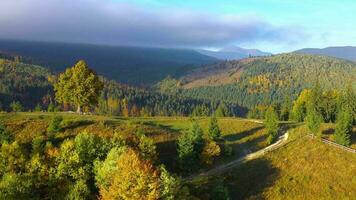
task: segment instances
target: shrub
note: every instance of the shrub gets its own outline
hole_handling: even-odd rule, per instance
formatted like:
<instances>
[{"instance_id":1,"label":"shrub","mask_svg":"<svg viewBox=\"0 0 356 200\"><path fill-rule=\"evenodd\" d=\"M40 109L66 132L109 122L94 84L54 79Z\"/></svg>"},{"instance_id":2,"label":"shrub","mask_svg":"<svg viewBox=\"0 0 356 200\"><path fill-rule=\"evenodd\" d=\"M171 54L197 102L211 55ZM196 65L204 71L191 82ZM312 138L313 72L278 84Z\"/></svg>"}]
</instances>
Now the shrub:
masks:
<instances>
[{"instance_id":1,"label":"shrub","mask_svg":"<svg viewBox=\"0 0 356 200\"><path fill-rule=\"evenodd\" d=\"M12 111L15 112L19 112L23 111L23 107L21 103L17 101L15 101L11 103L10 106Z\"/></svg>"},{"instance_id":2,"label":"shrub","mask_svg":"<svg viewBox=\"0 0 356 200\"><path fill-rule=\"evenodd\" d=\"M61 126L60 126L63 119L63 117L61 116L54 116L51 121L47 130L50 133L56 133L60 131L61 130Z\"/></svg>"},{"instance_id":3,"label":"shrub","mask_svg":"<svg viewBox=\"0 0 356 200\"><path fill-rule=\"evenodd\" d=\"M34 111L37 112L41 112L42 110L42 108L40 104L37 104Z\"/></svg>"},{"instance_id":4,"label":"shrub","mask_svg":"<svg viewBox=\"0 0 356 200\"><path fill-rule=\"evenodd\" d=\"M221 150L219 146L216 142L212 141L207 141L200 156L200 159L203 164L211 165L213 163L214 159L220 155Z\"/></svg>"},{"instance_id":5,"label":"shrub","mask_svg":"<svg viewBox=\"0 0 356 200\"><path fill-rule=\"evenodd\" d=\"M4 123L0 121L0 144L2 144L4 142L8 142L8 143L12 140L12 136L11 135L7 130L5 126L2 124Z\"/></svg>"}]
</instances>

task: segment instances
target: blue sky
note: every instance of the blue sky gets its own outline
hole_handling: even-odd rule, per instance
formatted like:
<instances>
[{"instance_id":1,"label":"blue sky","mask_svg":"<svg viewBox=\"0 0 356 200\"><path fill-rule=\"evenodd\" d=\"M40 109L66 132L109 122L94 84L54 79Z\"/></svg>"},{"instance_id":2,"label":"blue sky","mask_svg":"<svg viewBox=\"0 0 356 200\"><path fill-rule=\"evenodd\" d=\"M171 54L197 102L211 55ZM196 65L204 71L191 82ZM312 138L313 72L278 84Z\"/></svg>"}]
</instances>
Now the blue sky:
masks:
<instances>
[{"instance_id":1,"label":"blue sky","mask_svg":"<svg viewBox=\"0 0 356 200\"><path fill-rule=\"evenodd\" d=\"M153 46L162 47L217 49L229 45L235 45L247 48L256 48L274 53L286 52L308 47L347 46L356 46L356 25L355 21L356 2L352 0L341 0L337 1L325 0L223 0L216 1L212 0L77 0L18 0L1 0L3 9L0 13L0 38L48 41L56 41L119 45Z\"/></svg>"}]
</instances>

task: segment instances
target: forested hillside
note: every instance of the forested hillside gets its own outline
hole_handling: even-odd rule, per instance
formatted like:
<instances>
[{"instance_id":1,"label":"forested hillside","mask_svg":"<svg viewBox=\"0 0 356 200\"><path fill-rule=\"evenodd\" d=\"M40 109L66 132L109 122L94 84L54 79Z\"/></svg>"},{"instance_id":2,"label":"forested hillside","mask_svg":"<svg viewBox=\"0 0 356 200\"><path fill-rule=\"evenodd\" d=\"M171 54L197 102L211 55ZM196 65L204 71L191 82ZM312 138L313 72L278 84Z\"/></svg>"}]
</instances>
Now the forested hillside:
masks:
<instances>
[{"instance_id":1,"label":"forested hillside","mask_svg":"<svg viewBox=\"0 0 356 200\"><path fill-rule=\"evenodd\" d=\"M221 101L199 100L179 97L175 94L162 94L152 91L138 88L119 83L115 81L109 81L104 77L100 77L104 82L104 88L99 98L99 102L98 106L91 108L86 108L86 111L96 111L97 113L122 116L187 116L191 115L208 116L220 107L220 110L225 108L224 115L244 115L247 111L236 104L222 104ZM67 111L72 107L66 104L61 105L56 103L54 98L53 83L57 78L56 74L51 74L48 70L42 67L4 59L0 59L0 109L23 111L38 109L51 111L61 109Z\"/></svg>"},{"instance_id":2,"label":"forested hillside","mask_svg":"<svg viewBox=\"0 0 356 200\"><path fill-rule=\"evenodd\" d=\"M27 109L33 107L38 103L44 101L47 94L51 94L51 86L47 79L50 74L47 70L41 67L33 65L25 64L4 59L0 59L0 108L3 107L3 108L8 107L10 103L15 101L19 101L23 102Z\"/></svg>"},{"instance_id":3,"label":"forested hillside","mask_svg":"<svg viewBox=\"0 0 356 200\"><path fill-rule=\"evenodd\" d=\"M270 104L281 103L288 97L289 101L295 99L304 88L309 88L317 82L325 89L336 89L345 88L346 85L356 86L356 65L355 63L324 56L294 54L281 54L275 56L260 58L251 58L246 60L225 62L197 70L191 74L184 76L177 81L178 89L182 95L193 98L216 100L223 99L229 102L239 104L250 108L262 104Z\"/></svg>"},{"instance_id":4,"label":"forested hillside","mask_svg":"<svg viewBox=\"0 0 356 200\"><path fill-rule=\"evenodd\" d=\"M23 62L36 64L47 67L56 72L62 72L66 68L71 66L81 59L86 60L91 67L101 75L119 82L142 86L156 82L168 75L183 75L188 69L192 69L199 66L218 61L217 59L199 53L193 50L138 47L108 46L80 44L53 43L0 40L0 53L7 55L17 56L21 58Z\"/></svg>"}]
</instances>

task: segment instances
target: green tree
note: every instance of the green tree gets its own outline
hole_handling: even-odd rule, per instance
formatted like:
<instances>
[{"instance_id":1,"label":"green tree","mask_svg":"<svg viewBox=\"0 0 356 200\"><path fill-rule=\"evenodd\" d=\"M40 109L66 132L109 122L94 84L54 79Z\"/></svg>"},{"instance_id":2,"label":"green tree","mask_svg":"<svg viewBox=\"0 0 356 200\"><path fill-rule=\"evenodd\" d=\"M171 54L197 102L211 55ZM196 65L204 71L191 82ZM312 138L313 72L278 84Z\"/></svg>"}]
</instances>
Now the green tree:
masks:
<instances>
[{"instance_id":1,"label":"green tree","mask_svg":"<svg viewBox=\"0 0 356 200\"><path fill-rule=\"evenodd\" d=\"M334 138L336 142L342 145L349 146L351 143L351 139L350 141L352 130L352 116L351 112L347 109L344 110L339 112L337 119L336 126L336 128Z\"/></svg>"},{"instance_id":2,"label":"green tree","mask_svg":"<svg viewBox=\"0 0 356 200\"><path fill-rule=\"evenodd\" d=\"M220 103L216 110L214 114L217 117L227 117L231 116L231 114L227 106L225 105L227 104L221 103Z\"/></svg>"},{"instance_id":3,"label":"green tree","mask_svg":"<svg viewBox=\"0 0 356 200\"><path fill-rule=\"evenodd\" d=\"M312 108L308 108L307 112L306 121L307 126L310 132L316 136L320 134L320 128L322 121L323 123L323 118L321 114L314 109Z\"/></svg>"},{"instance_id":4,"label":"green tree","mask_svg":"<svg viewBox=\"0 0 356 200\"><path fill-rule=\"evenodd\" d=\"M164 166L161 166L160 169L161 174L160 175L160 179L162 187L161 190L161 199L166 200L172 200L189 199L189 190L188 190L182 186L181 180L177 177L173 176L166 170Z\"/></svg>"},{"instance_id":5,"label":"green tree","mask_svg":"<svg viewBox=\"0 0 356 200\"><path fill-rule=\"evenodd\" d=\"M277 136L279 128L278 120L278 116L276 112L273 107L269 107L266 112L265 115L265 119L264 123L268 133L267 143L270 144L274 142Z\"/></svg>"},{"instance_id":6,"label":"green tree","mask_svg":"<svg viewBox=\"0 0 356 200\"><path fill-rule=\"evenodd\" d=\"M96 105L98 101L98 98L103 87L103 83L99 79L97 75L93 70L89 69L85 61L81 60L76 65L71 68L67 69L64 73L60 74L58 82L54 84L54 89L56 93L56 100L61 103L69 103L73 104L77 106L77 112L81 114L82 107L87 106Z\"/></svg>"},{"instance_id":7,"label":"green tree","mask_svg":"<svg viewBox=\"0 0 356 200\"><path fill-rule=\"evenodd\" d=\"M211 117L210 119L208 133L208 138L212 140L217 140L221 137L221 133L218 123L218 121L216 117Z\"/></svg>"},{"instance_id":8,"label":"green tree","mask_svg":"<svg viewBox=\"0 0 356 200\"><path fill-rule=\"evenodd\" d=\"M23 106L22 105L19 101L15 101L11 103L10 106L12 111L15 112L19 112L23 111Z\"/></svg>"},{"instance_id":9,"label":"green tree","mask_svg":"<svg viewBox=\"0 0 356 200\"><path fill-rule=\"evenodd\" d=\"M110 185L111 179L117 172L118 168L117 163L120 156L127 149L124 147L115 147L111 149L107 155L105 160L103 161L95 161L94 165L95 179L97 187L100 188L107 190Z\"/></svg>"},{"instance_id":10,"label":"green tree","mask_svg":"<svg viewBox=\"0 0 356 200\"><path fill-rule=\"evenodd\" d=\"M354 89L351 84L344 89L339 97L338 102L338 109L339 111L344 110L349 110L349 111L351 114L353 120L353 124L355 124L356 122L356 94Z\"/></svg>"},{"instance_id":11,"label":"green tree","mask_svg":"<svg viewBox=\"0 0 356 200\"><path fill-rule=\"evenodd\" d=\"M292 110L292 106L290 97L287 95L284 99L283 103L281 107L280 119L286 121L288 121L291 114L290 111Z\"/></svg>"},{"instance_id":12,"label":"green tree","mask_svg":"<svg viewBox=\"0 0 356 200\"><path fill-rule=\"evenodd\" d=\"M178 147L179 161L181 169L185 171L190 171L195 170L198 166L199 161L198 156L201 152L203 144L203 131L199 125L196 121L194 121L190 132L183 133L179 138L178 141Z\"/></svg>"}]
</instances>

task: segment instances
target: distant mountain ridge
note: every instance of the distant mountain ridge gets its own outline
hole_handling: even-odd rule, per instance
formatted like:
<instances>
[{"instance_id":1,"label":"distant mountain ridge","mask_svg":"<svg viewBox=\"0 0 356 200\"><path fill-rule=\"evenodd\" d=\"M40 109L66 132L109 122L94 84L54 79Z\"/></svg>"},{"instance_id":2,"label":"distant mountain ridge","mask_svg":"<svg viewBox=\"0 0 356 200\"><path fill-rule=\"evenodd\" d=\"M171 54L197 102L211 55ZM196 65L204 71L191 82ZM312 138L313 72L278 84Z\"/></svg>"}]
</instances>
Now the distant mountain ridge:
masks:
<instances>
[{"instance_id":1,"label":"distant mountain ridge","mask_svg":"<svg viewBox=\"0 0 356 200\"><path fill-rule=\"evenodd\" d=\"M73 65L79 60L83 59L99 74L114 80L132 85L145 86L150 85L168 76L178 76L182 75L191 69L199 67L203 65L215 63L218 59L202 54L190 49L171 49L143 47L111 46L99 45L62 43L44 42L19 41L13 40L0 40L0 54L16 56L21 56L23 62L44 66L56 72L60 72Z\"/></svg>"},{"instance_id":2,"label":"distant mountain ridge","mask_svg":"<svg viewBox=\"0 0 356 200\"><path fill-rule=\"evenodd\" d=\"M333 57L338 58L354 61L356 61L356 47L352 46L339 46L341 47L337 47L317 48L306 48L295 51L295 53L300 53L318 55L324 55Z\"/></svg>"},{"instance_id":3,"label":"distant mountain ridge","mask_svg":"<svg viewBox=\"0 0 356 200\"><path fill-rule=\"evenodd\" d=\"M219 59L224 60L237 60L250 57L261 56L266 56L273 55L270 53L261 51L257 49L247 49L235 46L231 45L233 46L227 46L223 48L218 51L201 50L203 49L197 50L197 51L202 54Z\"/></svg>"}]
</instances>

